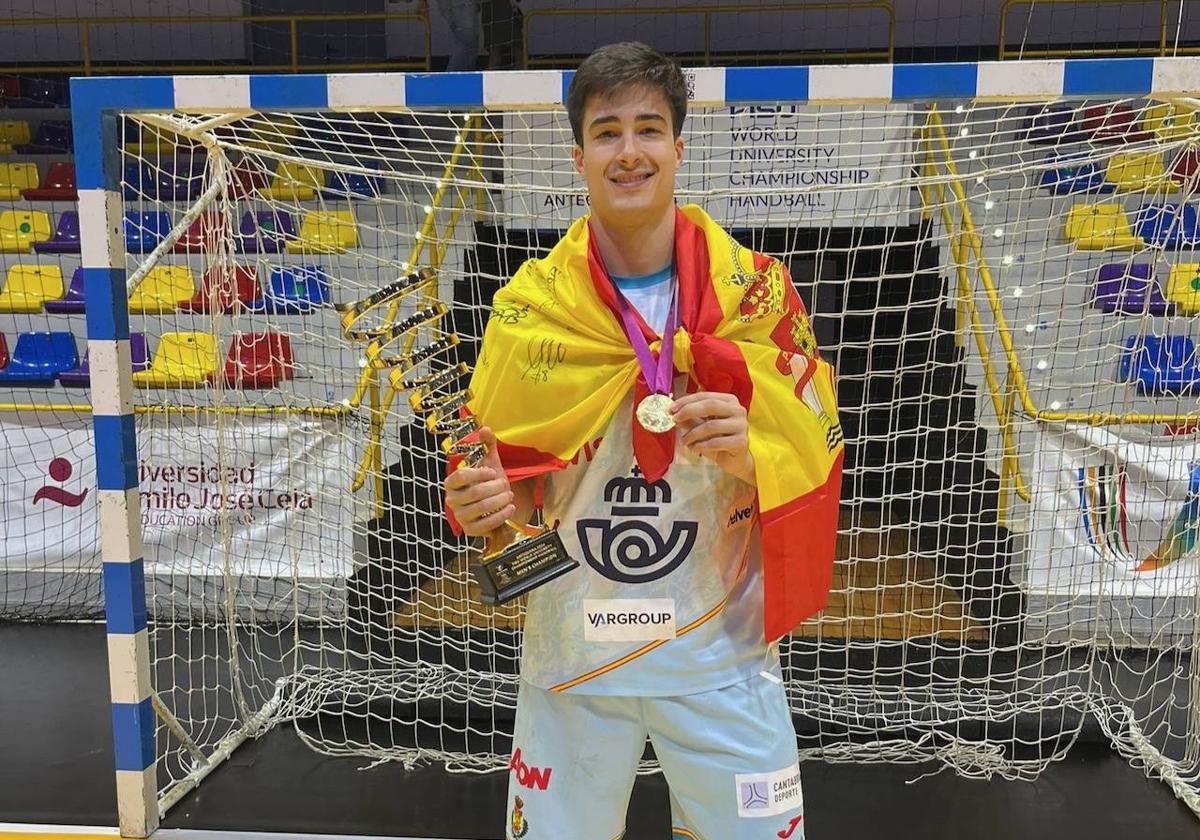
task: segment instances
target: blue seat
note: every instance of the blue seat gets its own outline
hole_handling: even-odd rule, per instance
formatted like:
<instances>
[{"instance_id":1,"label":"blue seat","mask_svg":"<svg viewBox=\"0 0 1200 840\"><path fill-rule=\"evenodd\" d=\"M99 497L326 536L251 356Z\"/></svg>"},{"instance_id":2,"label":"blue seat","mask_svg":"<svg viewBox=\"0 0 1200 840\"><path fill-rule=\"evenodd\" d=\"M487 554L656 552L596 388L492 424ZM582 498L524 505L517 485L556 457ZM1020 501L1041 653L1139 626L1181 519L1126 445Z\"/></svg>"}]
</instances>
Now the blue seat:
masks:
<instances>
[{"instance_id":1,"label":"blue seat","mask_svg":"<svg viewBox=\"0 0 1200 840\"><path fill-rule=\"evenodd\" d=\"M1148 246L1167 248L1189 247L1200 244L1200 233L1197 229L1197 214L1195 206L1188 204L1181 205L1169 204L1145 204L1135 213L1134 224L1137 235L1143 239Z\"/></svg>"},{"instance_id":2,"label":"blue seat","mask_svg":"<svg viewBox=\"0 0 1200 840\"><path fill-rule=\"evenodd\" d=\"M355 173L333 172L331 176L328 186L321 191L321 196L327 200L345 200L357 198L377 198L383 191L382 178Z\"/></svg>"},{"instance_id":3,"label":"blue seat","mask_svg":"<svg viewBox=\"0 0 1200 840\"><path fill-rule=\"evenodd\" d=\"M52 386L56 378L61 372L77 368L78 360L74 335L69 332L31 332L20 334L12 351L9 363L0 373L0 385L25 386Z\"/></svg>"},{"instance_id":4,"label":"blue seat","mask_svg":"<svg viewBox=\"0 0 1200 840\"><path fill-rule=\"evenodd\" d=\"M1161 394L1180 395L1200 392L1200 359L1197 355L1195 344L1191 337L1184 335L1166 336L1130 336L1126 341L1120 362L1119 377L1120 381L1135 382L1139 394Z\"/></svg>"},{"instance_id":5,"label":"blue seat","mask_svg":"<svg viewBox=\"0 0 1200 840\"><path fill-rule=\"evenodd\" d=\"M146 163L134 160L126 163L124 167L122 179L122 193L125 200L130 201L141 199L147 199L152 200L157 198L157 181L153 167Z\"/></svg>"},{"instance_id":6,"label":"blue seat","mask_svg":"<svg viewBox=\"0 0 1200 840\"><path fill-rule=\"evenodd\" d=\"M127 253L143 253L151 251L165 236L171 227L169 215L166 211L126 211L124 219L124 228Z\"/></svg>"},{"instance_id":7,"label":"blue seat","mask_svg":"<svg viewBox=\"0 0 1200 840\"><path fill-rule=\"evenodd\" d=\"M73 152L73 136L70 122L59 120L44 120L40 124L31 143L15 145L14 151L21 154L61 154Z\"/></svg>"},{"instance_id":8,"label":"blue seat","mask_svg":"<svg viewBox=\"0 0 1200 840\"><path fill-rule=\"evenodd\" d=\"M1053 159L1046 162L1054 167L1043 172L1040 181L1040 186L1048 188L1052 194L1060 195L1076 193L1090 193L1101 194L1114 192L1115 185L1105 179L1105 171L1094 162L1077 159Z\"/></svg>"},{"instance_id":9,"label":"blue seat","mask_svg":"<svg viewBox=\"0 0 1200 840\"><path fill-rule=\"evenodd\" d=\"M293 265L272 267L270 274L269 289L264 296L249 303L248 308L253 312L276 314L308 314L318 307L330 305L330 280L322 265Z\"/></svg>"}]
</instances>

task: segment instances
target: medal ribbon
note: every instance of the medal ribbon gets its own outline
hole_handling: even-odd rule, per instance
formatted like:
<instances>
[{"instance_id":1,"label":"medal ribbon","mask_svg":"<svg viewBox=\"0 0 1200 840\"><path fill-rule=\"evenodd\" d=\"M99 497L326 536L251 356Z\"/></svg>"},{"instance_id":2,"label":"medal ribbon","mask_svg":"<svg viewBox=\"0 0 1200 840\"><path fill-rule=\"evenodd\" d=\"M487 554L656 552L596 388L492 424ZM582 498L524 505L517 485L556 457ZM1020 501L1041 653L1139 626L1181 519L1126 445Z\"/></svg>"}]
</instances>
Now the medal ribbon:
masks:
<instances>
[{"instance_id":1,"label":"medal ribbon","mask_svg":"<svg viewBox=\"0 0 1200 840\"><path fill-rule=\"evenodd\" d=\"M619 305L623 329L637 358L642 375L652 393L670 395L672 389L673 371L672 361L673 337L679 326L678 285L677 280L672 295L663 335L662 347L657 362L637 322L630 304L623 293L617 288L617 300Z\"/></svg>"}]
</instances>

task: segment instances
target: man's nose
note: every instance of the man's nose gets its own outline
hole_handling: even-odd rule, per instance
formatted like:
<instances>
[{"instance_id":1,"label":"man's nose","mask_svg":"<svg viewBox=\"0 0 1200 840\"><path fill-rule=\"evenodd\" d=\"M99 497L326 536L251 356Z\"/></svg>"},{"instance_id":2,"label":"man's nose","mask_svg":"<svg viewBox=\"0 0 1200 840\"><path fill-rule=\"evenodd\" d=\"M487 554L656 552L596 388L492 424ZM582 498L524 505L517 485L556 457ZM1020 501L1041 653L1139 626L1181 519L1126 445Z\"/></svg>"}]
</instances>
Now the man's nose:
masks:
<instances>
[{"instance_id":1,"label":"man's nose","mask_svg":"<svg viewBox=\"0 0 1200 840\"><path fill-rule=\"evenodd\" d=\"M636 141L636 137L633 132L622 133L622 137L618 154L619 159L622 163L627 165L636 161L640 154Z\"/></svg>"}]
</instances>

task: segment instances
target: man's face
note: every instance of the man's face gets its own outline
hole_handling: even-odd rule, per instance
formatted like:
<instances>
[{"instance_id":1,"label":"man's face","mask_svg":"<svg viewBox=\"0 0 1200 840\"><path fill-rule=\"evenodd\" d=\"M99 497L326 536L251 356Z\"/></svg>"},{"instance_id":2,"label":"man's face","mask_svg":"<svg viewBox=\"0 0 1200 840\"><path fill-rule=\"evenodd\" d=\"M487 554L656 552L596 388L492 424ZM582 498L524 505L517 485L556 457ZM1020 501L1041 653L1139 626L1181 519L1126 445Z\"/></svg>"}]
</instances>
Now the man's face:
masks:
<instances>
[{"instance_id":1,"label":"man's face","mask_svg":"<svg viewBox=\"0 0 1200 840\"><path fill-rule=\"evenodd\" d=\"M655 221L674 204L674 176L683 159L684 142L674 136L669 105L661 92L638 86L618 90L609 98L592 97L585 106L582 127L583 145L574 147L574 165L586 182L592 213L607 227L629 227Z\"/></svg>"}]
</instances>

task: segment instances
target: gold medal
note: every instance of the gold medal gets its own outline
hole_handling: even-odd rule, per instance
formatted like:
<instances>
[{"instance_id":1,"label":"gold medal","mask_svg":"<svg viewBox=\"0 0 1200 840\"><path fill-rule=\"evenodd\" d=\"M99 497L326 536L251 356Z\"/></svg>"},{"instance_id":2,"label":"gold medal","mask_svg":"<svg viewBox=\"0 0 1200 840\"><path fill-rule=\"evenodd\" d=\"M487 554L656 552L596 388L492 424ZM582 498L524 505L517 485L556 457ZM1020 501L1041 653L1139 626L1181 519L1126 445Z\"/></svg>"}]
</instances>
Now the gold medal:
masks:
<instances>
[{"instance_id":1,"label":"gold medal","mask_svg":"<svg viewBox=\"0 0 1200 840\"><path fill-rule=\"evenodd\" d=\"M655 433L662 433L671 430L676 424L669 410L673 400L669 394L651 394L642 400L637 407L636 414L641 425L646 429Z\"/></svg>"}]
</instances>

